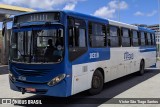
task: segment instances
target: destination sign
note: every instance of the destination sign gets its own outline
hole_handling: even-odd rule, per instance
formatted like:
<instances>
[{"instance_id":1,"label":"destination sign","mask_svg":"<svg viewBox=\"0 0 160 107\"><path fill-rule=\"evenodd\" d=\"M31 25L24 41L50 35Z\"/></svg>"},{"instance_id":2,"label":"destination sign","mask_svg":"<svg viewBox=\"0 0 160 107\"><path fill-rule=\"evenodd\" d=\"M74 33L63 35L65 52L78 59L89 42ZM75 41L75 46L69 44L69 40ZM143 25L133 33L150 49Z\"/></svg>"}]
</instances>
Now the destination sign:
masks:
<instances>
[{"instance_id":1,"label":"destination sign","mask_svg":"<svg viewBox=\"0 0 160 107\"><path fill-rule=\"evenodd\" d=\"M33 22L47 21L50 22L59 22L60 20L60 13L58 12L52 12L48 13L50 12L44 12L46 13L42 12L40 13L36 13L28 14L17 16L15 17L14 21L14 25L18 23L21 24L19 23Z\"/></svg>"}]
</instances>

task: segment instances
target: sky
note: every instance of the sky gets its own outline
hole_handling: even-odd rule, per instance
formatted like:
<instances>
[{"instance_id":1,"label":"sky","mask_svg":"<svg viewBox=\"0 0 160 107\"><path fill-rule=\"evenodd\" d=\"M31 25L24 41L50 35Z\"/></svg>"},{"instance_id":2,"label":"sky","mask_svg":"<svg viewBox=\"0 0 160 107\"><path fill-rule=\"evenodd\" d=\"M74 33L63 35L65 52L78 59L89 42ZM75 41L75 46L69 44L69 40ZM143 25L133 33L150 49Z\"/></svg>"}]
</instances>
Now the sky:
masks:
<instances>
[{"instance_id":1,"label":"sky","mask_svg":"<svg viewBox=\"0 0 160 107\"><path fill-rule=\"evenodd\" d=\"M160 13L160 9L158 14L158 0L119 0L119 3L118 0L0 0L0 3L18 6L30 8L34 9L38 11L51 10L70 10L86 14L92 15L103 18L112 20L119 21L130 24L148 24L146 25L159 24L158 17Z\"/></svg>"}]
</instances>

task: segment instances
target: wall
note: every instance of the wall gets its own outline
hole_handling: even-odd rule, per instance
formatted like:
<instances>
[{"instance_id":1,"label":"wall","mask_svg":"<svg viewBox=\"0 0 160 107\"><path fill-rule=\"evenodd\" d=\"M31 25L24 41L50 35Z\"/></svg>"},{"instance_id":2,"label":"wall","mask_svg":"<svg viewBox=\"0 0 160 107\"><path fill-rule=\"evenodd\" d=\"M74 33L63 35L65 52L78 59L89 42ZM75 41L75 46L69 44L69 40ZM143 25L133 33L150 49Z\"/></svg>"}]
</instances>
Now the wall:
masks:
<instances>
[{"instance_id":1,"label":"wall","mask_svg":"<svg viewBox=\"0 0 160 107\"><path fill-rule=\"evenodd\" d=\"M2 33L0 31L1 36L0 34L0 43L1 47L0 50L1 48L0 57L0 63L3 64L8 64L9 52L9 45L10 41L9 43L11 31L12 30L8 29L7 32L6 32L4 37L2 37Z\"/></svg>"}]
</instances>

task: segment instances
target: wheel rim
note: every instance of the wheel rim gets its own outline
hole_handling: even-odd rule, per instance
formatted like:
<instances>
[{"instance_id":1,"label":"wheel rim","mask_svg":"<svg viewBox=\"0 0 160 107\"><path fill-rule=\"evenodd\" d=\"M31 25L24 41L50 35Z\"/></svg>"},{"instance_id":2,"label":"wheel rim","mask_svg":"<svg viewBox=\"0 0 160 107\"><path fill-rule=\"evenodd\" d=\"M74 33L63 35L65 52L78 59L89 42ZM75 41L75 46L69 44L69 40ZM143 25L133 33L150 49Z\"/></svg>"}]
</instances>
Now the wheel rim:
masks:
<instances>
[{"instance_id":1,"label":"wheel rim","mask_svg":"<svg viewBox=\"0 0 160 107\"><path fill-rule=\"evenodd\" d=\"M99 77L98 76L94 76L93 79L92 85L94 89L96 89L100 87L101 81Z\"/></svg>"}]
</instances>

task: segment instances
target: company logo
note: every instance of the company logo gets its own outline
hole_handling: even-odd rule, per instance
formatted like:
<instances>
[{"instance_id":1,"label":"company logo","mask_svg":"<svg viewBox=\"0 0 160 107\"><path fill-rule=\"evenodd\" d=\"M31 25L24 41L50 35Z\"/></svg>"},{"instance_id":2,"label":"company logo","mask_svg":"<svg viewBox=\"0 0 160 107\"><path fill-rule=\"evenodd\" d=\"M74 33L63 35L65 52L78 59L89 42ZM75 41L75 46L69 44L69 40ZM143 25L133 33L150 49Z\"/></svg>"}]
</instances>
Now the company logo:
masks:
<instances>
[{"instance_id":1,"label":"company logo","mask_svg":"<svg viewBox=\"0 0 160 107\"><path fill-rule=\"evenodd\" d=\"M11 101L11 99L2 99L2 104L12 104Z\"/></svg>"},{"instance_id":2,"label":"company logo","mask_svg":"<svg viewBox=\"0 0 160 107\"><path fill-rule=\"evenodd\" d=\"M126 60L130 60L134 59L134 54L133 53L125 52L124 54L124 58L125 62Z\"/></svg>"},{"instance_id":3,"label":"company logo","mask_svg":"<svg viewBox=\"0 0 160 107\"><path fill-rule=\"evenodd\" d=\"M31 100L27 99L29 100L16 99L2 99L0 104L42 104L42 101L40 100Z\"/></svg>"}]
</instances>

